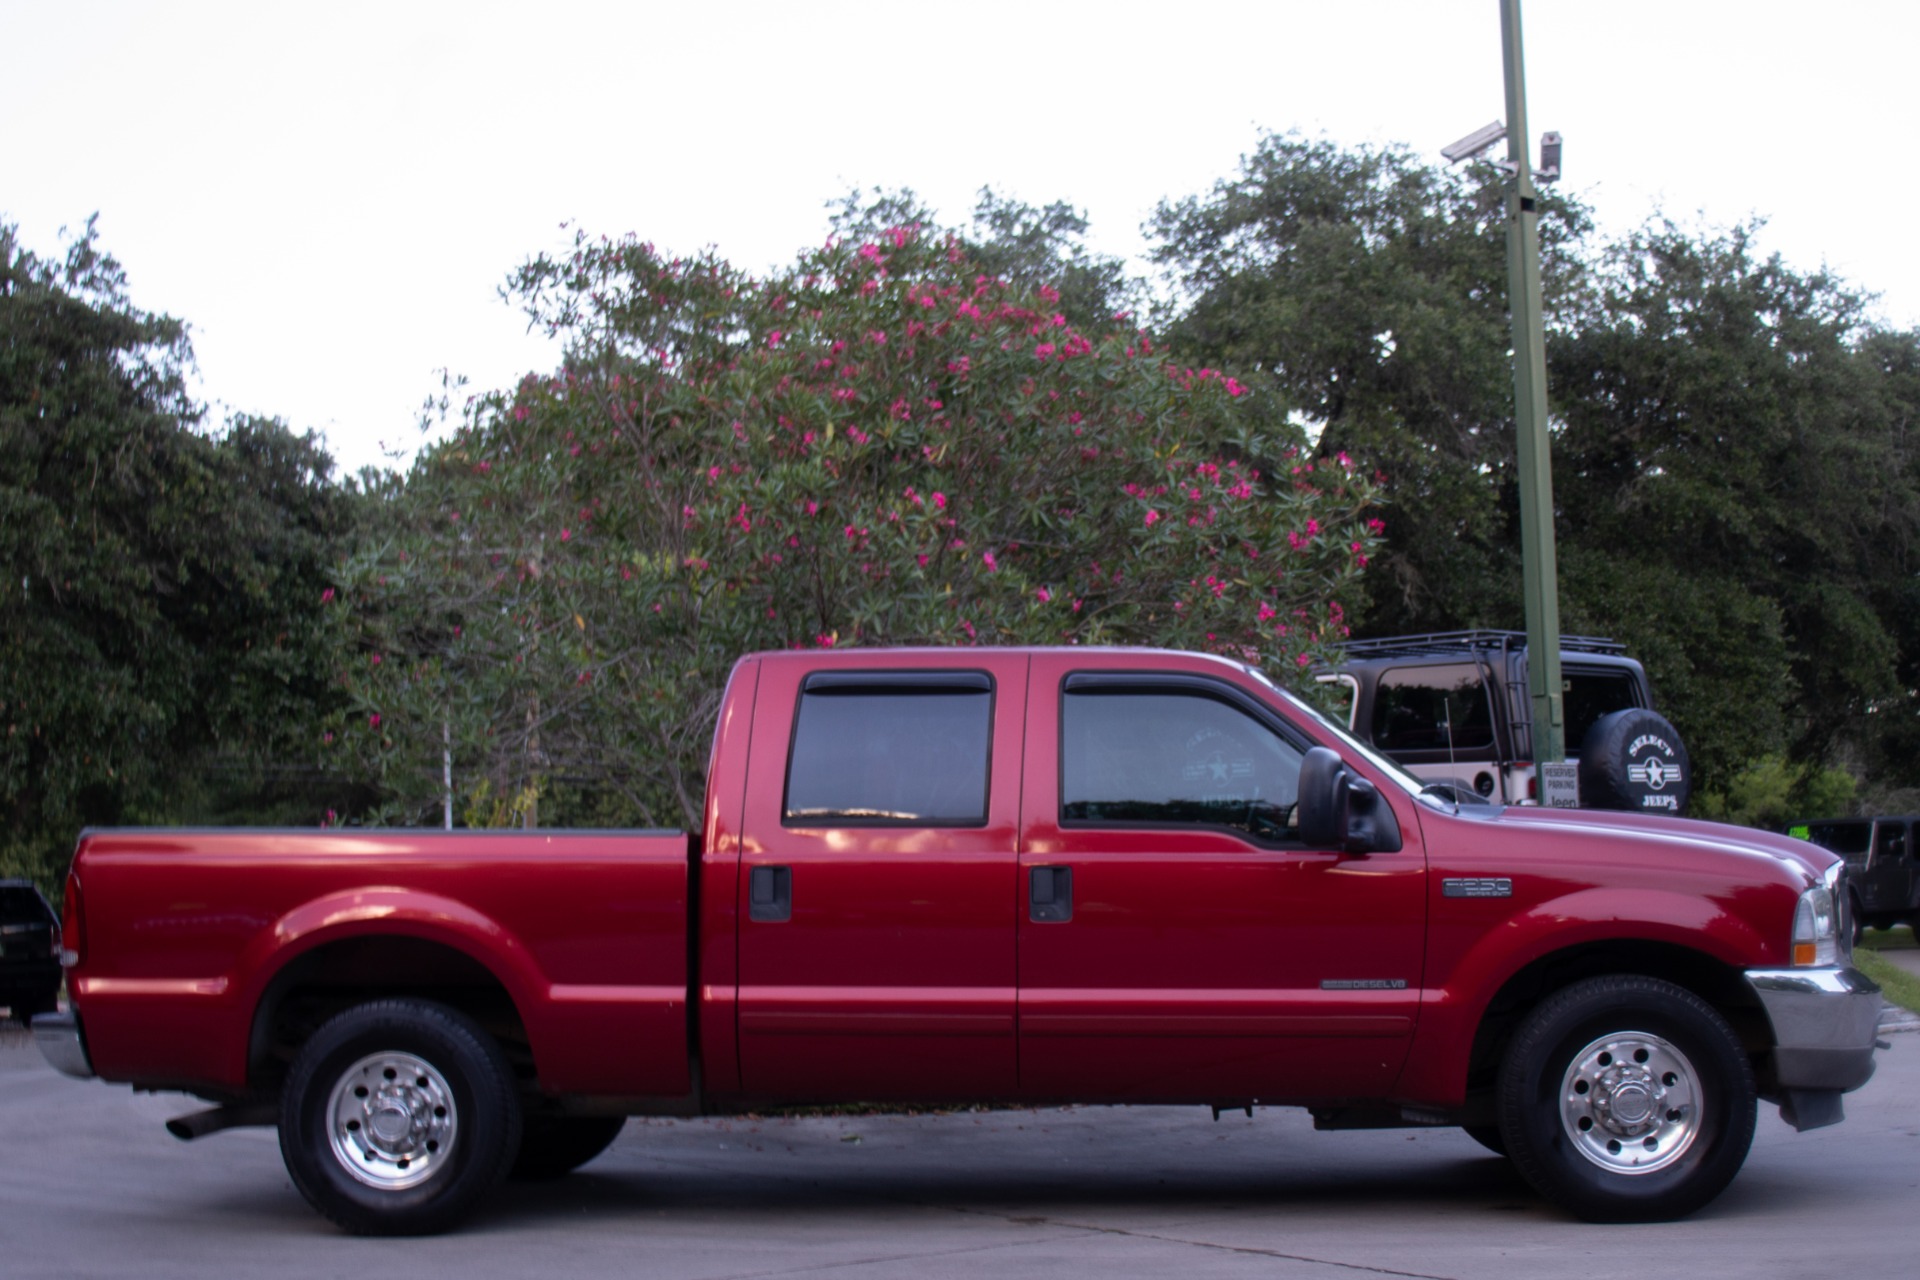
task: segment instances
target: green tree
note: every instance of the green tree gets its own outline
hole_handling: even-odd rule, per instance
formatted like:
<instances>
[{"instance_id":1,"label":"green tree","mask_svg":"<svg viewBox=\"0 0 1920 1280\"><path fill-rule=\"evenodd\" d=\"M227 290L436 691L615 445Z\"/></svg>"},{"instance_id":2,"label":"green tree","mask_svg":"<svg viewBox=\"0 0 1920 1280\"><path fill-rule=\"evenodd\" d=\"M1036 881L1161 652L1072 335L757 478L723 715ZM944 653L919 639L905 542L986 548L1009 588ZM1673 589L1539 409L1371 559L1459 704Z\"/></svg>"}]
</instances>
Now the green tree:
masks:
<instances>
[{"instance_id":1,"label":"green tree","mask_svg":"<svg viewBox=\"0 0 1920 1280\"><path fill-rule=\"evenodd\" d=\"M0 866L53 882L82 824L171 819L259 782L283 730L304 720L325 690L325 642L318 600L334 536L345 527L344 497L325 482L329 463L313 443L268 420L240 419L210 438L184 386L191 355L184 324L132 306L120 264L101 250L91 221L60 261L42 260L18 244L14 228L0 224L0 799L8 820L0 845Z\"/></svg>"},{"instance_id":2,"label":"green tree","mask_svg":"<svg viewBox=\"0 0 1920 1280\"><path fill-rule=\"evenodd\" d=\"M535 322L566 342L561 370L474 401L453 439L423 455L406 483L404 522L361 550L341 572L335 617L349 655L339 677L354 704L330 725L331 748L379 778L390 802L375 818L418 818L443 804L442 767L451 756L465 813L489 821L537 796L539 821L696 822L720 687L737 655L756 649L889 643L947 644L1153 642L1244 655L1287 679L1324 657L1345 632L1344 606L1372 549L1369 483L1337 459L1311 459L1299 434L1269 431L1231 376L1172 364L1151 336L1133 329L1086 331L1069 322L1052 285L1017 286L982 271L960 238L900 225L831 244L765 280L751 280L715 257L670 258L639 242L579 240L570 256L529 261L511 285Z\"/></svg>"},{"instance_id":3,"label":"green tree","mask_svg":"<svg viewBox=\"0 0 1920 1280\"><path fill-rule=\"evenodd\" d=\"M1862 733L1869 710L1892 695L1900 644L1875 602L1895 565L1885 552L1896 524L1910 547L1912 488L1889 463L1891 426L1858 295L1825 273L1805 274L1753 251L1754 226L1698 234L1662 222L1635 234L1607 252L1587 315L1552 348L1556 404L1564 424L1555 439L1555 487L1561 513L1563 586L1573 623L1604 628L1646 652L1663 652L1662 693L1705 778L1725 783L1747 762L1782 754L1799 763L1828 759L1842 740Z\"/></svg>"},{"instance_id":4,"label":"green tree","mask_svg":"<svg viewBox=\"0 0 1920 1280\"><path fill-rule=\"evenodd\" d=\"M1381 473L1387 530L1378 572L1370 576L1366 618L1375 633L1516 623L1519 594L1502 178L1491 166L1439 171L1403 148L1350 147L1290 134L1269 136L1208 194L1161 204L1151 224L1158 260L1175 274L1183 309L1169 336L1184 358L1232 367L1317 431L1319 452L1366 457ZM1578 248L1588 220L1579 206L1551 197L1543 202L1540 235L1550 319L1558 323L1583 274Z\"/></svg>"}]
</instances>

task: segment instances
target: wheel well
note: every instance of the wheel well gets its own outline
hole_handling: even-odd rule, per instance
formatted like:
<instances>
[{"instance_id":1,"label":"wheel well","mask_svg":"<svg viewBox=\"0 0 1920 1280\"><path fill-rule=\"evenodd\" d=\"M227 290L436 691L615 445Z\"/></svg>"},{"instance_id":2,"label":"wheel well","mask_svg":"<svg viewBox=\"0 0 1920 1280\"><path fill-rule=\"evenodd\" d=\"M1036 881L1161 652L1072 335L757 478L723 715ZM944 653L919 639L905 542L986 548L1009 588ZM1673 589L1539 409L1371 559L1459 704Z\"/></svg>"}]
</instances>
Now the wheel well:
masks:
<instances>
[{"instance_id":1,"label":"wheel well","mask_svg":"<svg viewBox=\"0 0 1920 1280\"><path fill-rule=\"evenodd\" d=\"M484 964L456 948L434 941L408 936L382 935L350 938L324 944L295 958L273 978L254 1013L249 1049L248 1082L255 1094L276 1095L298 1050L322 1024L339 1013L366 1001L403 995L431 999L469 1015L499 1043L524 1088L533 1088L537 1075L525 1024L507 988Z\"/></svg>"},{"instance_id":2,"label":"wheel well","mask_svg":"<svg viewBox=\"0 0 1920 1280\"><path fill-rule=\"evenodd\" d=\"M1513 974L1490 1001L1477 1029L1469 1065L1467 1085L1469 1100L1490 1096L1506 1046L1524 1017L1551 993L1585 979L1608 974L1630 974L1661 979L1687 989L1708 1002L1728 1021L1759 1070L1772 1043L1772 1025L1740 971L1706 954L1677 945L1640 940L1616 940L1571 948L1542 957Z\"/></svg>"}]
</instances>

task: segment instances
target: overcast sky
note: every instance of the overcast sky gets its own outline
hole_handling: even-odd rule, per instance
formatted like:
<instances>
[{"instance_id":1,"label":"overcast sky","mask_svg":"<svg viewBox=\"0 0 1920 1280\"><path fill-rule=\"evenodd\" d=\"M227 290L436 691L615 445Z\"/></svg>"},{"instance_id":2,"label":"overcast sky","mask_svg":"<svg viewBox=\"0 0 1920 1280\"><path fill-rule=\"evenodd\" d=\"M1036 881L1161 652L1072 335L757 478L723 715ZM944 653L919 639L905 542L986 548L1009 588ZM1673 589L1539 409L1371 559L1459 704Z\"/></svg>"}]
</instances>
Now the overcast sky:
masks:
<instances>
[{"instance_id":1,"label":"overcast sky","mask_svg":"<svg viewBox=\"0 0 1920 1280\"><path fill-rule=\"evenodd\" d=\"M1160 199L1205 191L1269 130L1322 134L1340 143L1402 142L1426 154L1504 114L1497 0L1265 0L1259 3L723 3L160 3L0 0L0 213L43 255L98 210L103 243L126 265L136 303L189 321L212 415L255 411L320 431L348 470L417 446L416 413L444 366L488 388L558 361L496 293L507 272L530 254L566 243L563 221L684 251L711 244L740 266L762 271L825 237L825 202L854 186L910 186L951 221L964 220L982 184L1037 205L1062 198L1088 213L1096 248L1128 256L1144 252L1139 226ZM1920 4L1839 0L1816 5L1749 0L1525 0L1531 130L1564 133L1566 182L1618 234L1660 210L1696 225L1769 218L1762 244L1804 270L1824 264L1880 298L1878 317L1902 328L1920 323L1920 256L1914 252L1914 87Z\"/></svg>"}]
</instances>

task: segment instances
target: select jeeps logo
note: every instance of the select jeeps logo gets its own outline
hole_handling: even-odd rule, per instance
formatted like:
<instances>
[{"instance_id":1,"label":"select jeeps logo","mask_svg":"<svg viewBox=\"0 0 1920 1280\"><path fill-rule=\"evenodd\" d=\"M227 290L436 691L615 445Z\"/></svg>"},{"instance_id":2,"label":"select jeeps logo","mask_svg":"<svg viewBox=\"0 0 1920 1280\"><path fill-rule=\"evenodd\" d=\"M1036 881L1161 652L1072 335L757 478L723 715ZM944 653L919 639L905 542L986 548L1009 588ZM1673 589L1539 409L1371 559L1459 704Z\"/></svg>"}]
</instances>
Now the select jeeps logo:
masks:
<instances>
[{"instance_id":1,"label":"select jeeps logo","mask_svg":"<svg viewBox=\"0 0 1920 1280\"><path fill-rule=\"evenodd\" d=\"M1636 738L1629 747L1627 773L1631 782L1646 786L1652 794L1643 795L1640 800L1641 807L1678 811L1678 796L1662 793L1669 787L1677 787L1683 780L1678 754L1674 747L1663 738L1649 732Z\"/></svg>"}]
</instances>

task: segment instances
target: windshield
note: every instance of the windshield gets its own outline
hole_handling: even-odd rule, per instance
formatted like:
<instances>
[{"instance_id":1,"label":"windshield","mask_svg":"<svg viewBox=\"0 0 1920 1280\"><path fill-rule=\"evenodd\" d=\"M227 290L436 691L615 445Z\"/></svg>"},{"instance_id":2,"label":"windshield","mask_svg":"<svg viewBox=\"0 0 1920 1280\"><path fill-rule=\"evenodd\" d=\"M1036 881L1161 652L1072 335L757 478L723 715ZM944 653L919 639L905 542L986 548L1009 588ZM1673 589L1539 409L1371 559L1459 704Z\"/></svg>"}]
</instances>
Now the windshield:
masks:
<instances>
[{"instance_id":1,"label":"windshield","mask_svg":"<svg viewBox=\"0 0 1920 1280\"><path fill-rule=\"evenodd\" d=\"M1296 712L1320 726L1336 739L1348 752L1365 760L1412 796L1420 797L1428 784L1406 771L1399 765L1358 740L1344 727L1294 694L1282 688L1258 668L1247 666L1249 673L1288 704Z\"/></svg>"}]
</instances>

